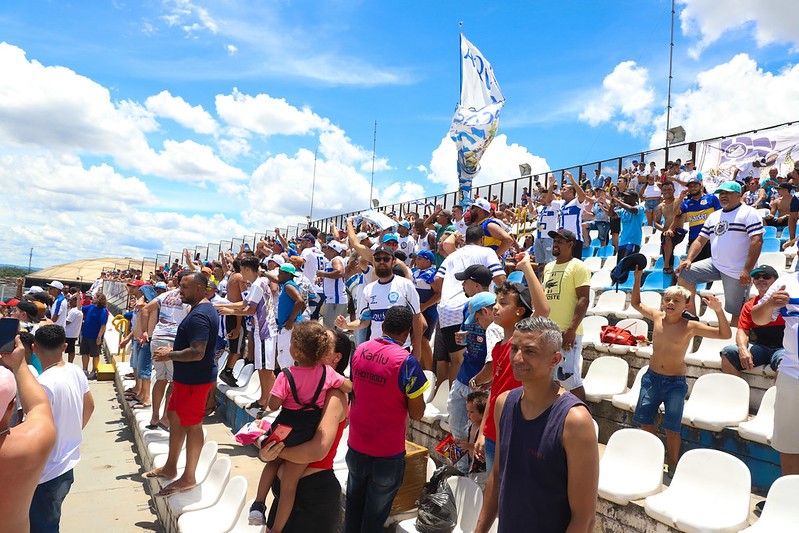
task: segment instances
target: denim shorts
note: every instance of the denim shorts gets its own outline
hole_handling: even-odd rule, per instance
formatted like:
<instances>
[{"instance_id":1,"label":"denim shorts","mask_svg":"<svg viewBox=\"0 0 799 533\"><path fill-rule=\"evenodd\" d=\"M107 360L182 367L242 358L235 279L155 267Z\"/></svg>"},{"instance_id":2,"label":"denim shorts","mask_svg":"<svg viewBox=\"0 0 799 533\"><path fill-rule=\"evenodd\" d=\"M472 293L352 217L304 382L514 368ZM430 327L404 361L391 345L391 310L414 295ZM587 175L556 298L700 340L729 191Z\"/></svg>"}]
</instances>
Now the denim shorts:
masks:
<instances>
[{"instance_id":1,"label":"denim shorts","mask_svg":"<svg viewBox=\"0 0 799 533\"><path fill-rule=\"evenodd\" d=\"M650 200L644 200L644 203L645 211L654 211L657 207L659 205L660 201L659 199L652 199Z\"/></svg>"},{"instance_id":2,"label":"denim shorts","mask_svg":"<svg viewBox=\"0 0 799 533\"><path fill-rule=\"evenodd\" d=\"M649 369L642 378L640 394L633 417L633 422L642 425L653 425L660 405L665 404L665 413L661 427L665 430L679 433L681 429L681 423L684 407L684 402L688 391L688 387L685 376L668 376L659 374Z\"/></svg>"},{"instance_id":3,"label":"denim shorts","mask_svg":"<svg viewBox=\"0 0 799 533\"><path fill-rule=\"evenodd\" d=\"M749 350L752 356L754 366L769 365L775 371L777 371L779 364L784 356L786 350L782 347L771 347L756 343L754 344L749 344ZM743 370L740 360L739 350L737 345L728 345L721 350L721 354L739 371Z\"/></svg>"},{"instance_id":4,"label":"denim shorts","mask_svg":"<svg viewBox=\"0 0 799 533\"><path fill-rule=\"evenodd\" d=\"M151 379L152 373L152 357L150 347L150 342L138 345L138 358L137 363L138 375L140 379Z\"/></svg>"}]
</instances>

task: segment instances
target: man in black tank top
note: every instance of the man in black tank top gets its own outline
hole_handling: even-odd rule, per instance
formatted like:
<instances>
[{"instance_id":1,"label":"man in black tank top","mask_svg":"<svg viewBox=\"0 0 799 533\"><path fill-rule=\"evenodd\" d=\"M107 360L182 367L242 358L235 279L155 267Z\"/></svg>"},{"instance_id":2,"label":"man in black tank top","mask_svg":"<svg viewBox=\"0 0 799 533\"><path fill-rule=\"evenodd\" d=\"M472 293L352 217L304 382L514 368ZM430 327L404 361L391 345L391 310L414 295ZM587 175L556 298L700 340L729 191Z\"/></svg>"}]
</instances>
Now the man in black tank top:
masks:
<instances>
[{"instance_id":1,"label":"man in black tank top","mask_svg":"<svg viewBox=\"0 0 799 533\"><path fill-rule=\"evenodd\" d=\"M552 380L552 372L560 361L561 332L557 324L548 318L532 316L518 322L512 338L510 360L514 376L523 386L499 395L495 409L501 416L495 417L497 433L495 463L487 482L483 503L475 532L486 533L491 528L495 519L499 518L498 533L519 531L549 533L568 531L593 532L596 511L599 462L597 441L592 419L585 404Z\"/></svg>"}]
</instances>

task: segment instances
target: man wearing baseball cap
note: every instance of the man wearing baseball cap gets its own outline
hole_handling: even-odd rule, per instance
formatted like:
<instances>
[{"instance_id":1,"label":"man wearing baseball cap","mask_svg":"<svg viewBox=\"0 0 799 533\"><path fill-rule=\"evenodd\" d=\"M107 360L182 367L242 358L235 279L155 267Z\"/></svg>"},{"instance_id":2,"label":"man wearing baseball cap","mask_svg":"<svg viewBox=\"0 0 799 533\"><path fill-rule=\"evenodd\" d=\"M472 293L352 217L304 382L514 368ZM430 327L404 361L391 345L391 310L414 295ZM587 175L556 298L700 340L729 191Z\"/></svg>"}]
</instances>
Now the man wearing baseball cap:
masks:
<instances>
[{"instance_id":1,"label":"man wearing baseball cap","mask_svg":"<svg viewBox=\"0 0 799 533\"><path fill-rule=\"evenodd\" d=\"M344 277L345 265L342 255L346 250L345 246L336 240L332 240L322 246L322 252L324 256L323 269L317 270L317 275L321 278L325 300L322 309L323 324L327 327L333 329L336 317L345 313L347 308L347 297Z\"/></svg>"},{"instance_id":2,"label":"man wearing baseball cap","mask_svg":"<svg viewBox=\"0 0 799 533\"><path fill-rule=\"evenodd\" d=\"M298 247L300 251L300 255L304 261L302 269L302 274L314 284L313 289L317 296L315 299L309 299L310 320L317 320L321 311L321 307L324 302L324 290L321 283L314 283L320 278L317 275L318 270L322 267L325 257L321 251L316 245L316 239L314 235L309 232L300 237Z\"/></svg>"},{"instance_id":3,"label":"man wearing baseball cap","mask_svg":"<svg viewBox=\"0 0 799 533\"><path fill-rule=\"evenodd\" d=\"M561 229L556 232L550 232L549 236L553 239L553 254L556 260L544 266L543 283L544 291L550 307L549 317L556 322L562 331L562 358L555 369L553 377L564 388L584 400L585 394L582 384L580 361L582 345L582 322L588 307L591 275L590 269L572 254L579 240L574 233L565 229Z\"/></svg>"},{"instance_id":4,"label":"man wearing baseball cap","mask_svg":"<svg viewBox=\"0 0 799 533\"><path fill-rule=\"evenodd\" d=\"M411 254L415 252L416 243L413 237L410 233L411 226L408 221L401 221L398 226L398 239L399 249L406 254L407 258L405 262L409 267L412 261Z\"/></svg>"},{"instance_id":5,"label":"man wearing baseball cap","mask_svg":"<svg viewBox=\"0 0 799 533\"><path fill-rule=\"evenodd\" d=\"M62 328L66 326L67 304L63 294L64 285L61 281L53 280L47 286L47 293L53 298L53 302L50 308L50 314L52 322L61 326Z\"/></svg>"},{"instance_id":6,"label":"man wearing baseball cap","mask_svg":"<svg viewBox=\"0 0 799 533\"><path fill-rule=\"evenodd\" d=\"M679 233L687 219L689 227L688 234L688 247L690 248L697 238L705 222L710 214L722 208L718 197L714 194L703 194L703 188L701 180L696 176L687 181L687 196L681 203L672 221L670 228L664 232L665 237L673 239L677 235L680 240ZM696 261L711 257L711 245L706 242L705 246L697 252ZM679 197L680 192L675 181L675 197ZM674 246L678 243L673 241Z\"/></svg>"},{"instance_id":7,"label":"man wearing baseball cap","mask_svg":"<svg viewBox=\"0 0 799 533\"><path fill-rule=\"evenodd\" d=\"M724 373L740 376L742 371L750 370L756 366L769 365L774 371L778 371L778 366L784 355L783 339L785 326L784 319L780 316L768 324L762 325L755 324L752 319L751 311L777 279L779 275L776 269L768 265L759 265L750 272L755 287L759 294L745 303L741 309L735 343L722 349L722 369ZM755 341L750 343L750 337Z\"/></svg>"},{"instance_id":8,"label":"man wearing baseball cap","mask_svg":"<svg viewBox=\"0 0 799 533\"><path fill-rule=\"evenodd\" d=\"M718 280L722 280L725 296L725 311L732 315L730 322L731 326L736 327L741 309L748 296L751 283L751 272L754 268L762 248L764 228L760 217L754 208L741 203L742 190L738 182L728 181L721 184L716 190L722 209L709 215L698 236L689 249L686 258L678 265L676 272L679 276L678 283L691 291L689 310L695 314L694 299L697 284ZM695 262L697 256L708 241L711 245L711 257Z\"/></svg>"},{"instance_id":9,"label":"man wearing baseball cap","mask_svg":"<svg viewBox=\"0 0 799 533\"><path fill-rule=\"evenodd\" d=\"M493 249L501 258L505 252L507 252L514 243L513 239L504 228L501 222L496 219L491 217L491 205L485 198L479 198L474 201L470 208L470 225L479 225L483 231L484 236L483 245Z\"/></svg>"}]
</instances>

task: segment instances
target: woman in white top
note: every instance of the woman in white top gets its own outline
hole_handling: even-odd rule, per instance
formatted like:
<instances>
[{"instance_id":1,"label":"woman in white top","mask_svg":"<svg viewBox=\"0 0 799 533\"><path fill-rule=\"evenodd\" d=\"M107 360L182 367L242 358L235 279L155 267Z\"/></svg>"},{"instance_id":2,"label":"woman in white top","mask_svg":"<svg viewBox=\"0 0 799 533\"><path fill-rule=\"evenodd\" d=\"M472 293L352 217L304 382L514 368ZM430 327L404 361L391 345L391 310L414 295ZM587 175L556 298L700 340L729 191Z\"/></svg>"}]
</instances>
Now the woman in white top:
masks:
<instances>
[{"instance_id":1,"label":"woman in white top","mask_svg":"<svg viewBox=\"0 0 799 533\"><path fill-rule=\"evenodd\" d=\"M644 203L645 213L647 221L647 225L654 226L654 212L661 201L662 197L660 187L655 182L655 177L650 174L647 178L646 186L644 187L642 196Z\"/></svg>"},{"instance_id":2,"label":"woman in white top","mask_svg":"<svg viewBox=\"0 0 799 533\"><path fill-rule=\"evenodd\" d=\"M65 328L67 348L68 362L73 363L75 356L75 347L78 336L79 337L83 320L82 308L78 305L79 301L78 295L74 295L69 298L68 305L68 311L66 317L66 324Z\"/></svg>"}]
</instances>

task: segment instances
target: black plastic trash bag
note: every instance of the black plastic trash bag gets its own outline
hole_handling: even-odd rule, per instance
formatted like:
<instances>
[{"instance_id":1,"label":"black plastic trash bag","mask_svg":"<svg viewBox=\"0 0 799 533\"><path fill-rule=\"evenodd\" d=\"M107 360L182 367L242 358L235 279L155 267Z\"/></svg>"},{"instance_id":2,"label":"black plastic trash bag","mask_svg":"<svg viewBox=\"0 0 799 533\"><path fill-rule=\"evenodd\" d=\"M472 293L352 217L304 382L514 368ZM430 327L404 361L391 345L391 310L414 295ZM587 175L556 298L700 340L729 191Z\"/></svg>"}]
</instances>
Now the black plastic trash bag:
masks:
<instances>
[{"instance_id":1,"label":"black plastic trash bag","mask_svg":"<svg viewBox=\"0 0 799 533\"><path fill-rule=\"evenodd\" d=\"M416 524L416 528L419 533L451 533L457 525L457 511L453 494L446 480L451 476L462 476L461 472L454 466L445 465L436 470L428 483L424 485L421 496L418 502L418 514Z\"/></svg>"},{"instance_id":2,"label":"black plastic trash bag","mask_svg":"<svg viewBox=\"0 0 799 533\"><path fill-rule=\"evenodd\" d=\"M416 530L421 533L451 533L455 528L457 524L457 511L453 495L448 485L445 482L442 490L429 494L424 494L420 499L418 505L418 514L416 524Z\"/></svg>"}]
</instances>

